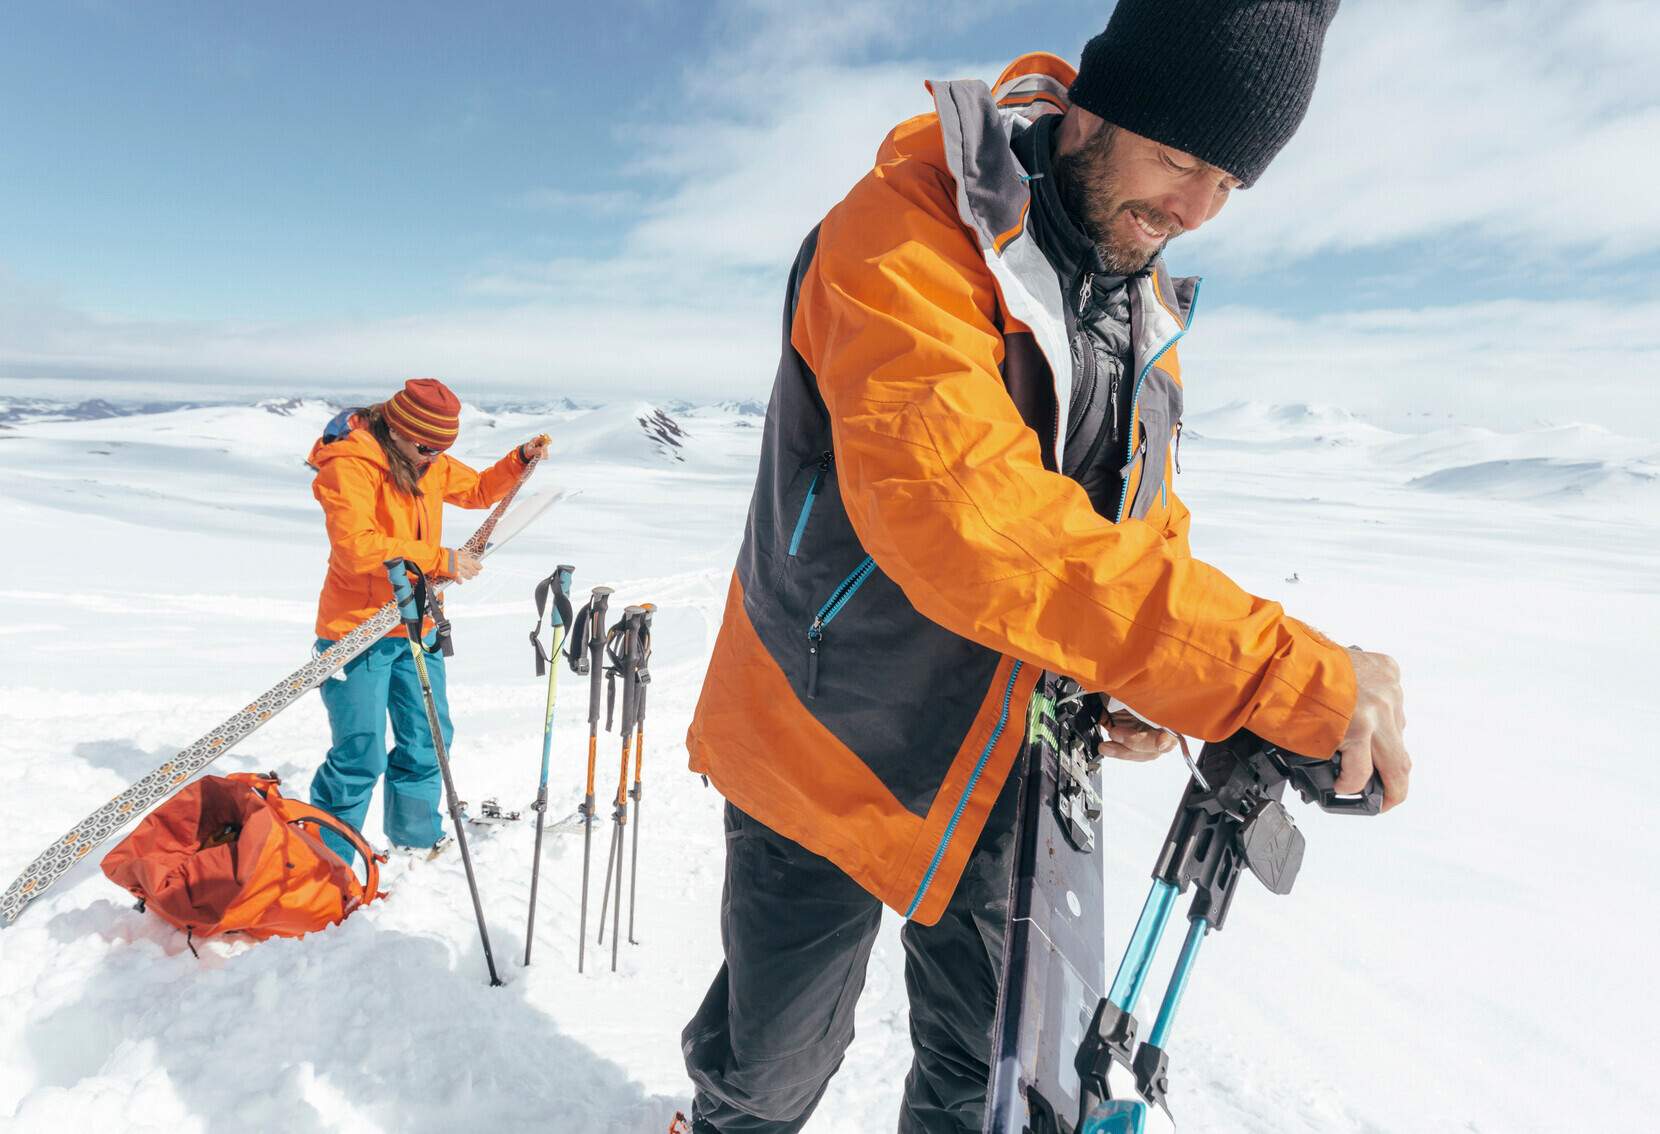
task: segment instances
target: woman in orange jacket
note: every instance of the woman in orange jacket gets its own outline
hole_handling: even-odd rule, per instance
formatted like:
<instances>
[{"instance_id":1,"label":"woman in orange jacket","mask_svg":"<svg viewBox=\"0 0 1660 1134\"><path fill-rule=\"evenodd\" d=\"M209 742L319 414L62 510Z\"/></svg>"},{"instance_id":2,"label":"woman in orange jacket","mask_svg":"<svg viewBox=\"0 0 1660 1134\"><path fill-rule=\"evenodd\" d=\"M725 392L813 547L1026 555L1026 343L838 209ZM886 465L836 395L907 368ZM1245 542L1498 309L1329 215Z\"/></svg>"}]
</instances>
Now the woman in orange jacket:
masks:
<instances>
[{"instance_id":1,"label":"woman in orange jacket","mask_svg":"<svg viewBox=\"0 0 1660 1134\"><path fill-rule=\"evenodd\" d=\"M312 492L323 508L330 544L328 570L319 603L316 631L320 651L370 617L392 597L383 563L400 557L436 579L468 580L481 572L480 558L442 542L442 505L487 509L507 494L529 462L546 454L549 439L544 434L520 446L480 474L446 453L458 435L460 403L452 392L435 378L412 379L383 403L338 414L312 449L307 463L316 470ZM310 785L310 802L361 829L376 782L385 777L383 830L394 845L435 849L444 837L439 805L441 780L417 674L400 626L320 687L331 725L332 746ZM426 662L447 749L454 737L447 706L444 659L434 654ZM355 853L342 839L326 831L323 839L349 863ZM394 745L386 749L385 732L390 717Z\"/></svg>"}]
</instances>

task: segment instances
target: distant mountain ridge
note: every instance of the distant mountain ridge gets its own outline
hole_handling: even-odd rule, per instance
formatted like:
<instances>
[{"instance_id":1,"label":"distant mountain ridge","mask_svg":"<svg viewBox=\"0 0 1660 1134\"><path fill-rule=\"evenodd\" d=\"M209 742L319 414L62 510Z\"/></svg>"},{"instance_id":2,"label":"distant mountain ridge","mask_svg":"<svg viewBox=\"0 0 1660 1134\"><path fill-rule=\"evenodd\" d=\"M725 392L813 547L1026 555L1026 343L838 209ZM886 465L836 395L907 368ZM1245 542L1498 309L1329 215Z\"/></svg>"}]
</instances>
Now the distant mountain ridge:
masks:
<instances>
[{"instance_id":1,"label":"distant mountain ridge","mask_svg":"<svg viewBox=\"0 0 1660 1134\"><path fill-rule=\"evenodd\" d=\"M0 397L0 425L50 421L85 421L157 413L235 403L198 401L114 402L100 398L72 401L37 398L20 398Z\"/></svg>"}]
</instances>

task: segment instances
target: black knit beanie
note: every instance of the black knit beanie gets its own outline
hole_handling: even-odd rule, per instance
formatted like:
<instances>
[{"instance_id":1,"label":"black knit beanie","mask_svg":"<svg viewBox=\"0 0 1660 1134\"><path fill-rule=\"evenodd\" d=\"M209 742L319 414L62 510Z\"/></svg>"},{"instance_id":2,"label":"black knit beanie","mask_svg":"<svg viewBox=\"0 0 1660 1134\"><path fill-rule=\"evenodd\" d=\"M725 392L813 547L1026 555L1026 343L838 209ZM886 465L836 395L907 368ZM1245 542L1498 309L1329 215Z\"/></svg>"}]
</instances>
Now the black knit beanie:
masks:
<instances>
[{"instance_id":1,"label":"black knit beanie","mask_svg":"<svg viewBox=\"0 0 1660 1134\"><path fill-rule=\"evenodd\" d=\"M1338 6L1338 0L1119 0L1104 31L1087 43L1070 97L1073 102L1113 124L1185 152L1229 172L1246 185L1253 184L1300 125L1312 95L1325 32Z\"/></svg>"}]
</instances>

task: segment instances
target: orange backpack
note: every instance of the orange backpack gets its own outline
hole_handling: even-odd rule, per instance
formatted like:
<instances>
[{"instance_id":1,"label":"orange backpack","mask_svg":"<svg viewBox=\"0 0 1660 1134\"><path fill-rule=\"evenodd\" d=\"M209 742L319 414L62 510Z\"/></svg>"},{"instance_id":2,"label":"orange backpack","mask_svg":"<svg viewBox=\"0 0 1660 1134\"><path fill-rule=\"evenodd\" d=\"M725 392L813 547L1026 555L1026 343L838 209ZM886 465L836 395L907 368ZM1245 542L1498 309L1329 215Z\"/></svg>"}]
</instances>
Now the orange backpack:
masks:
<instances>
[{"instance_id":1,"label":"orange backpack","mask_svg":"<svg viewBox=\"0 0 1660 1134\"><path fill-rule=\"evenodd\" d=\"M227 777L207 776L187 786L147 816L133 832L102 859L104 873L165 920L200 937L236 931L260 940L273 936L297 937L339 922L361 905L378 897L378 863L386 859L375 854L356 829L322 810L280 795L276 776L239 773ZM327 825L351 842L366 863L366 879L361 885L342 859L303 824Z\"/></svg>"}]
</instances>

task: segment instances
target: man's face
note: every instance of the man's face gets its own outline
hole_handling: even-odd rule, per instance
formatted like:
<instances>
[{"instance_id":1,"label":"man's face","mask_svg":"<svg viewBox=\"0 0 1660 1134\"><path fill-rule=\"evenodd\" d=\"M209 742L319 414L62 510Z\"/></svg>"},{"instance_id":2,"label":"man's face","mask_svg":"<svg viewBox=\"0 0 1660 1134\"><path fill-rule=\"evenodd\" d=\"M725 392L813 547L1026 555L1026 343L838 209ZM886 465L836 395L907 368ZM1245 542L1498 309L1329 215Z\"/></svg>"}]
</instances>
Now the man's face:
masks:
<instances>
[{"instance_id":1,"label":"man's face","mask_svg":"<svg viewBox=\"0 0 1660 1134\"><path fill-rule=\"evenodd\" d=\"M1064 126L1057 145L1056 162L1061 191L1069 211L1098 248L1109 272L1119 275L1140 272L1174 236L1196 229L1220 211L1238 179L1188 154L1129 131L1108 125L1090 115L1083 122L1097 128L1080 138L1080 130L1072 122Z\"/></svg>"}]
</instances>

